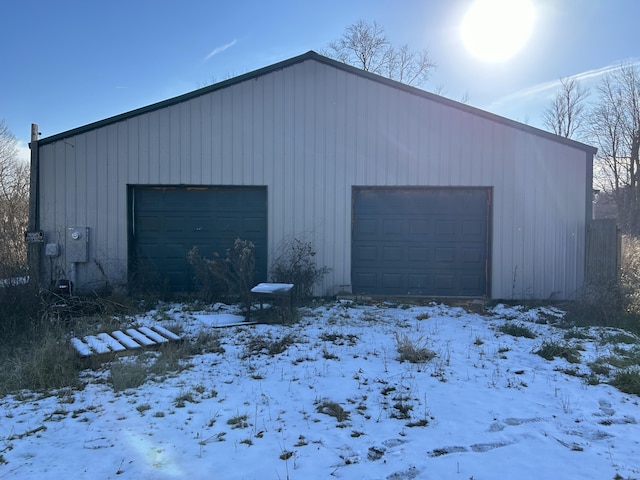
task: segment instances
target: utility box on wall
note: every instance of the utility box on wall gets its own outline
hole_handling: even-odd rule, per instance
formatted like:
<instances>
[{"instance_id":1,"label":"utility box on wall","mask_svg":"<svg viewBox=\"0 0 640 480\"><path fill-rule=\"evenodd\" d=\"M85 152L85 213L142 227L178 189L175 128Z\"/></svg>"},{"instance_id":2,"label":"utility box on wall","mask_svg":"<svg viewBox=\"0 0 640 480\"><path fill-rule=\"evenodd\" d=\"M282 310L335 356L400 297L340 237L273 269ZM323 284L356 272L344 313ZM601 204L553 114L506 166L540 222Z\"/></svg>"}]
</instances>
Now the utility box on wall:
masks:
<instances>
[{"instance_id":1,"label":"utility box on wall","mask_svg":"<svg viewBox=\"0 0 640 480\"><path fill-rule=\"evenodd\" d=\"M89 227L68 227L67 231L66 246L66 260L70 263L83 263L88 261Z\"/></svg>"}]
</instances>

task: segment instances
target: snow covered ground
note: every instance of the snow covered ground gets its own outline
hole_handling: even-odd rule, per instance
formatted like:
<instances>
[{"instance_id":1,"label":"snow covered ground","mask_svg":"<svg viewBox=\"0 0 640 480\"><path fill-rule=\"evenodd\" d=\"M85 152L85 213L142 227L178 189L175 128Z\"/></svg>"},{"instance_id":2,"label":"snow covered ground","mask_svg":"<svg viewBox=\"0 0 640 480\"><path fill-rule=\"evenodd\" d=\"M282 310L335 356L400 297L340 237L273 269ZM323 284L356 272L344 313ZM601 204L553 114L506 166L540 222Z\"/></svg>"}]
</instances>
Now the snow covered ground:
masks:
<instances>
[{"instance_id":1,"label":"snow covered ground","mask_svg":"<svg viewBox=\"0 0 640 480\"><path fill-rule=\"evenodd\" d=\"M368 479L591 479L640 478L640 399L605 384L591 385L579 374L588 373L587 362L614 350L602 330L590 329L591 339L570 340L583 346L580 364L569 364L565 359L546 360L533 353L545 341L564 341L565 331L549 325L560 313L555 310L499 306L482 315L443 305L415 306L383 304L365 306L343 301L301 310L301 321L294 325L244 325L213 329L235 320L230 310L191 312L176 306L161 315L151 313L138 319L137 325L182 326L186 338L207 330L219 335L224 352L198 355L189 360L191 367L176 375L149 381L137 388L115 392L107 380L109 372L85 372L89 383L83 390L54 392L44 395L29 392L0 398L0 478L5 479ZM398 361L398 338L427 347L437 355L425 364ZM537 334L537 338L513 337L497 330L509 322L527 327ZM269 345L281 346L282 353L268 353Z\"/></svg>"}]
</instances>

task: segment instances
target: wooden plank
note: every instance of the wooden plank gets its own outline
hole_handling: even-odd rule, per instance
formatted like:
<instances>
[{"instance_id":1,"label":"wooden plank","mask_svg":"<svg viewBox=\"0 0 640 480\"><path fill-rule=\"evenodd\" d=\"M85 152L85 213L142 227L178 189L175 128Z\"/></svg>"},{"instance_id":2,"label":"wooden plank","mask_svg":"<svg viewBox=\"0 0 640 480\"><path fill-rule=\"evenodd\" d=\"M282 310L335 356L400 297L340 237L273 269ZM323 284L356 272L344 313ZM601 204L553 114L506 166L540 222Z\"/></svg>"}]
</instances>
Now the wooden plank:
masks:
<instances>
[{"instance_id":1,"label":"wooden plank","mask_svg":"<svg viewBox=\"0 0 640 480\"><path fill-rule=\"evenodd\" d=\"M620 274L621 242L621 235L615 219L597 219L591 221L587 234L587 238L586 247L587 251L586 276L587 283L598 284L618 281Z\"/></svg>"},{"instance_id":2,"label":"wooden plank","mask_svg":"<svg viewBox=\"0 0 640 480\"><path fill-rule=\"evenodd\" d=\"M84 336L83 340L89 347L92 350L99 354L108 353L110 352L109 346L95 336Z\"/></svg>"},{"instance_id":3,"label":"wooden plank","mask_svg":"<svg viewBox=\"0 0 640 480\"><path fill-rule=\"evenodd\" d=\"M99 339L109 346L110 349L115 352L125 351L127 348L117 341L117 340L106 333L101 333L97 335L98 340Z\"/></svg>"},{"instance_id":4,"label":"wooden plank","mask_svg":"<svg viewBox=\"0 0 640 480\"><path fill-rule=\"evenodd\" d=\"M113 331L111 335L128 348L133 349L140 348L141 344L137 342L123 332L118 330L119 331Z\"/></svg>"},{"instance_id":5,"label":"wooden plank","mask_svg":"<svg viewBox=\"0 0 640 480\"><path fill-rule=\"evenodd\" d=\"M156 342L149 338L144 335L137 330L133 329L128 329L127 328L126 333L144 346L150 346L156 344Z\"/></svg>"},{"instance_id":6,"label":"wooden plank","mask_svg":"<svg viewBox=\"0 0 640 480\"><path fill-rule=\"evenodd\" d=\"M71 342L74 347L82 357L90 356L92 353L91 349L83 342L79 339L74 337L75 338L71 338Z\"/></svg>"},{"instance_id":7,"label":"wooden plank","mask_svg":"<svg viewBox=\"0 0 640 480\"><path fill-rule=\"evenodd\" d=\"M140 327L138 330L144 335L158 343L165 343L169 341L168 339L156 332L147 327Z\"/></svg>"},{"instance_id":8,"label":"wooden plank","mask_svg":"<svg viewBox=\"0 0 640 480\"><path fill-rule=\"evenodd\" d=\"M115 352L121 352L155 345L172 341L180 340L180 337L162 326L155 325L151 327L141 327L137 329L129 329L124 332L119 330L109 333L104 332L96 335L85 336L83 339L73 338L71 340L72 345L81 357L87 357L96 354L105 354Z\"/></svg>"},{"instance_id":9,"label":"wooden plank","mask_svg":"<svg viewBox=\"0 0 640 480\"><path fill-rule=\"evenodd\" d=\"M155 325L151 327L151 328L162 335L170 340L176 341L180 340L180 337L172 332L159 325Z\"/></svg>"}]
</instances>

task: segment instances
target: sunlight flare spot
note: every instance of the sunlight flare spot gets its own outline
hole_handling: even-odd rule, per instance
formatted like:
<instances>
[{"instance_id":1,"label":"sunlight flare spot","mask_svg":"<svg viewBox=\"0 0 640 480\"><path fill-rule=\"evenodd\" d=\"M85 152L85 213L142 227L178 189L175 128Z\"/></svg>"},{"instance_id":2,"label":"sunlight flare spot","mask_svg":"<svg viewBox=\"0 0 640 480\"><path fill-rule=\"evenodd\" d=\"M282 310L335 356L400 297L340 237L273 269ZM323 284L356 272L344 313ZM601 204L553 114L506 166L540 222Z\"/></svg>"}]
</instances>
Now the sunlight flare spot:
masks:
<instances>
[{"instance_id":1,"label":"sunlight flare spot","mask_svg":"<svg viewBox=\"0 0 640 480\"><path fill-rule=\"evenodd\" d=\"M521 50L527 43L531 35L536 16L534 7L529 0L476 0L468 10L461 24L461 33L464 44L470 53L481 60L488 62L503 62L511 58Z\"/></svg>"},{"instance_id":2,"label":"sunlight flare spot","mask_svg":"<svg viewBox=\"0 0 640 480\"><path fill-rule=\"evenodd\" d=\"M143 459L148 468L154 471L161 470L167 477L178 478L182 478L184 473L177 464L172 454L168 453L164 448L161 448L144 435L132 432L128 432L127 439L129 444L132 448L132 450L138 453L139 458Z\"/></svg>"}]
</instances>

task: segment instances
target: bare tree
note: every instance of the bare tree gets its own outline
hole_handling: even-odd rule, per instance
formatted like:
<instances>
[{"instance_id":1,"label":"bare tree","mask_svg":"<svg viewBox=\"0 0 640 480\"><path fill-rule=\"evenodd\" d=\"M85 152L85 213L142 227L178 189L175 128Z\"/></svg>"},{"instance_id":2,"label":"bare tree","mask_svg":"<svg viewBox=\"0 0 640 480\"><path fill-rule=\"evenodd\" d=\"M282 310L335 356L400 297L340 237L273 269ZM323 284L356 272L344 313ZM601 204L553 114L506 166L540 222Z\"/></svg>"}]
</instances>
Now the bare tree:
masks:
<instances>
[{"instance_id":1,"label":"bare tree","mask_svg":"<svg viewBox=\"0 0 640 480\"><path fill-rule=\"evenodd\" d=\"M24 272L26 268L26 249L23 234L27 227L28 217L29 189L29 166L25 163L20 161L17 156L17 140L9 130L4 120L0 119L0 276L5 277Z\"/></svg>"},{"instance_id":2,"label":"bare tree","mask_svg":"<svg viewBox=\"0 0 640 480\"><path fill-rule=\"evenodd\" d=\"M574 138L580 136L586 117L586 103L589 93L575 78L565 78L560 80L560 88L550 106L544 111L543 120L546 127L555 134L568 138Z\"/></svg>"},{"instance_id":3,"label":"bare tree","mask_svg":"<svg viewBox=\"0 0 640 480\"><path fill-rule=\"evenodd\" d=\"M325 54L337 60L357 67L401 82L409 85L420 86L424 85L437 65L431 58L428 50L417 51L411 51L407 44L395 49L386 37L383 27L374 22L370 23L360 20L346 28L342 36L329 44Z\"/></svg>"},{"instance_id":4,"label":"bare tree","mask_svg":"<svg viewBox=\"0 0 640 480\"><path fill-rule=\"evenodd\" d=\"M623 65L605 77L597 87L598 98L590 113L591 120L589 127L590 138L599 151L596 164L598 185L614 200L618 214L618 220L625 232L640 235L640 69L629 65Z\"/></svg>"}]
</instances>

